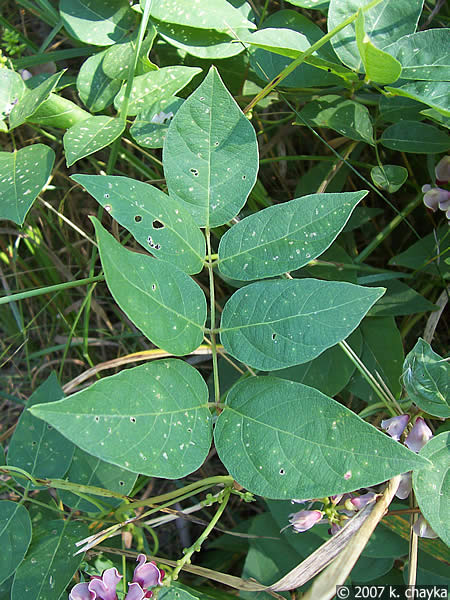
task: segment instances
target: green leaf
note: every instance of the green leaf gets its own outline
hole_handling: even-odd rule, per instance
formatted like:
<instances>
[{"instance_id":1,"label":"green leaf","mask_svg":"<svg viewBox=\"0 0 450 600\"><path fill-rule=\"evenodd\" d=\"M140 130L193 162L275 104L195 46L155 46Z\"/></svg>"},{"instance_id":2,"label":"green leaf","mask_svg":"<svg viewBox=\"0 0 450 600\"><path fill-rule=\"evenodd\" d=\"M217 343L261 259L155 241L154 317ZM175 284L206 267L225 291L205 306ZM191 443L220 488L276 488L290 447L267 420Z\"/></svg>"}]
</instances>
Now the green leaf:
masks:
<instances>
[{"instance_id":1,"label":"green leaf","mask_svg":"<svg viewBox=\"0 0 450 600\"><path fill-rule=\"evenodd\" d=\"M158 594L159 600L198 600L198 596L194 596L185 590L181 589L180 587L171 585L170 587L165 587L161 588Z\"/></svg>"},{"instance_id":2,"label":"green leaf","mask_svg":"<svg viewBox=\"0 0 450 600\"><path fill-rule=\"evenodd\" d=\"M225 305L222 315L220 334L221 340L226 350L233 356L242 362L260 370L270 371L310 361L327 349L350 335L370 308L384 293L384 288L366 288L343 282L330 282L311 279L299 280L273 280L253 283L235 292Z\"/></svg>"},{"instance_id":3,"label":"green leaf","mask_svg":"<svg viewBox=\"0 0 450 600\"><path fill-rule=\"evenodd\" d=\"M29 551L25 559L17 569L12 588L11 600L57 600L61 597L83 559L83 554L74 556L75 543L88 535L88 530L85 524L80 522L58 521L45 522L45 530L44 534L34 537Z\"/></svg>"},{"instance_id":4,"label":"green leaf","mask_svg":"<svg viewBox=\"0 0 450 600\"><path fill-rule=\"evenodd\" d=\"M418 455L432 462L420 471L413 471L413 488L421 511L435 532L446 544L450 546L450 479L448 475L449 467L449 450L450 432L443 432L427 442Z\"/></svg>"},{"instance_id":5,"label":"green leaf","mask_svg":"<svg viewBox=\"0 0 450 600\"><path fill-rule=\"evenodd\" d=\"M383 49L400 38L415 31L422 10L423 0L385 0L364 13L365 21L365 32L377 48ZM364 67L357 47L354 22L333 36L331 42L336 53L344 64L361 73ZM328 32L339 25L352 14L367 4L367 0L331 0L328 15Z\"/></svg>"},{"instance_id":6,"label":"green leaf","mask_svg":"<svg viewBox=\"0 0 450 600\"><path fill-rule=\"evenodd\" d=\"M20 100L25 92L25 85L20 74L4 67L0 69L0 118L3 119L8 116L13 108L15 103Z\"/></svg>"},{"instance_id":7,"label":"green leaf","mask_svg":"<svg viewBox=\"0 0 450 600\"><path fill-rule=\"evenodd\" d=\"M385 90L396 95L403 96L416 100L432 107L441 112L446 116L450 116L449 103L448 101L450 93L450 83L446 82L422 81L415 81L399 87L392 87L386 86Z\"/></svg>"},{"instance_id":8,"label":"green leaf","mask_svg":"<svg viewBox=\"0 0 450 600\"><path fill-rule=\"evenodd\" d=\"M200 287L187 275L175 266L163 260L156 260L147 255L139 254L125 249L106 231L96 219L92 218L97 236L102 264L109 289L117 303L137 327L156 345L177 356L188 354L194 350L201 344L203 337L203 329L206 318L206 299Z\"/></svg>"},{"instance_id":9,"label":"green leaf","mask_svg":"<svg viewBox=\"0 0 450 600\"><path fill-rule=\"evenodd\" d=\"M439 308L413 289L401 281L395 280L385 280L380 276L376 283L386 288L386 293L374 307L370 311L369 316L398 316L433 311Z\"/></svg>"},{"instance_id":10,"label":"green leaf","mask_svg":"<svg viewBox=\"0 0 450 600\"><path fill-rule=\"evenodd\" d=\"M0 466L5 465L5 455L3 446L0 443Z\"/></svg>"},{"instance_id":11,"label":"green leaf","mask_svg":"<svg viewBox=\"0 0 450 600\"><path fill-rule=\"evenodd\" d=\"M366 75L366 81L373 81L384 84L394 83L400 76L402 69L400 62L389 54L376 47L372 42L370 37L365 31L365 22L364 13L360 10L357 17L355 27L357 46Z\"/></svg>"},{"instance_id":12,"label":"green leaf","mask_svg":"<svg viewBox=\"0 0 450 600\"><path fill-rule=\"evenodd\" d=\"M203 29L178 25L155 20L154 23L160 36L170 44L184 51L193 56L203 59L210 60L225 59L239 54L244 51L244 45L233 42L228 34L212 29Z\"/></svg>"},{"instance_id":13,"label":"green leaf","mask_svg":"<svg viewBox=\"0 0 450 600\"><path fill-rule=\"evenodd\" d=\"M114 79L118 79L122 80L127 79L129 71L129 65L133 63L138 31L125 40L112 46L106 50L102 66L103 70L107 77ZM144 38L141 45L138 60L138 64L145 65L147 60L148 55L151 49L156 36L156 30L154 26L150 25ZM155 65L155 70L158 68Z\"/></svg>"},{"instance_id":14,"label":"green leaf","mask_svg":"<svg viewBox=\"0 0 450 600\"><path fill-rule=\"evenodd\" d=\"M93 116L74 125L66 132L63 139L67 166L69 167L77 161L104 148L110 144L122 134L125 128L125 122L121 119L103 116Z\"/></svg>"},{"instance_id":15,"label":"green leaf","mask_svg":"<svg viewBox=\"0 0 450 600\"><path fill-rule=\"evenodd\" d=\"M412 99L400 96L381 96L379 103L380 116L385 122L395 123L402 120L417 121L423 120L424 116L420 113L424 108L423 104Z\"/></svg>"},{"instance_id":16,"label":"green leaf","mask_svg":"<svg viewBox=\"0 0 450 600\"><path fill-rule=\"evenodd\" d=\"M344 226L357 203L367 195L367 191L355 192L313 194L284 203L266 208L242 220L225 233L220 242L219 249L219 269L225 276L245 281L271 277L300 268L324 252L332 243Z\"/></svg>"},{"instance_id":17,"label":"green leaf","mask_svg":"<svg viewBox=\"0 0 450 600\"><path fill-rule=\"evenodd\" d=\"M183 103L183 99L171 96L157 101L143 111L138 113L137 116L130 129L130 133L138 144L143 147L156 148L162 148L171 120Z\"/></svg>"},{"instance_id":18,"label":"green leaf","mask_svg":"<svg viewBox=\"0 0 450 600\"><path fill-rule=\"evenodd\" d=\"M448 277L450 270L443 259L448 253L449 246L448 239L450 233L448 227L444 225L432 233L419 240L413 244L403 252L391 258L388 264L390 265L406 267L413 270L422 270L431 273L440 277Z\"/></svg>"},{"instance_id":19,"label":"green leaf","mask_svg":"<svg viewBox=\"0 0 450 600\"><path fill-rule=\"evenodd\" d=\"M72 179L83 186L115 220L128 229L141 245L156 256L174 264L183 271L189 274L197 273L202 270L205 257L205 238L184 206L151 185L125 177L116 176L74 175Z\"/></svg>"},{"instance_id":20,"label":"green leaf","mask_svg":"<svg viewBox=\"0 0 450 600\"><path fill-rule=\"evenodd\" d=\"M372 145L374 144L373 131L372 123L368 109L363 105L336 95L325 95L306 104L299 114L296 120L296 124L303 125L305 120L310 126L327 127L336 131L347 138L365 142Z\"/></svg>"},{"instance_id":21,"label":"green leaf","mask_svg":"<svg viewBox=\"0 0 450 600\"><path fill-rule=\"evenodd\" d=\"M40 105L38 109L29 117L28 122L35 123L42 125L64 129L68 129L76 123L91 117L89 113L73 102L57 94L52 93L46 101Z\"/></svg>"},{"instance_id":22,"label":"green leaf","mask_svg":"<svg viewBox=\"0 0 450 600\"><path fill-rule=\"evenodd\" d=\"M103 111L107 106L111 105L121 86L121 81L112 79L107 76L103 69L106 51L102 51L90 57L84 61L79 72L76 83L78 92L81 100L91 112L96 112Z\"/></svg>"},{"instance_id":23,"label":"green leaf","mask_svg":"<svg viewBox=\"0 0 450 600\"><path fill-rule=\"evenodd\" d=\"M253 493L273 499L316 498L348 492L380 483L398 474L427 465L423 459L369 425L348 409L313 388L273 377L254 377L239 383L228 393L226 406L218 418L214 436L218 454L228 471L238 483Z\"/></svg>"},{"instance_id":24,"label":"green leaf","mask_svg":"<svg viewBox=\"0 0 450 600\"><path fill-rule=\"evenodd\" d=\"M361 324L360 329L363 336L363 347L361 355L361 359L364 364L375 377L377 373L381 376L394 396L398 397L402 389L400 381L402 372L403 354L402 338L393 318L389 317L376 317L374 318L366 318ZM372 388L358 372L351 381L348 387L349 391L368 403L376 402L378 398Z\"/></svg>"},{"instance_id":25,"label":"green leaf","mask_svg":"<svg viewBox=\"0 0 450 600\"><path fill-rule=\"evenodd\" d=\"M65 28L69 35L82 42L99 46L109 46L122 40L133 26L136 20L136 15L127 0L60 0L59 10Z\"/></svg>"},{"instance_id":26,"label":"green leaf","mask_svg":"<svg viewBox=\"0 0 450 600\"><path fill-rule=\"evenodd\" d=\"M193 77L201 72L200 68L196 67L174 66L170 66L135 77L133 81L133 86L127 110L127 115L135 115L157 101L175 94L182 89L191 81ZM114 105L117 110L121 109L124 100L125 90L125 85L116 97Z\"/></svg>"},{"instance_id":27,"label":"green leaf","mask_svg":"<svg viewBox=\"0 0 450 600\"><path fill-rule=\"evenodd\" d=\"M18 422L9 447L7 458L8 465L21 468L36 478L62 478L71 463L74 450L74 446L58 432L32 415L29 411L25 409ZM28 401L27 408L43 403L52 402L62 399L64 395L56 376L53 372L46 381L37 388Z\"/></svg>"},{"instance_id":28,"label":"green leaf","mask_svg":"<svg viewBox=\"0 0 450 600\"><path fill-rule=\"evenodd\" d=\"M83 485L99 487L107 490L125 495L129 494L133 488L137 478L136 474L101 460L85 452L79 448L76 448L70 467L66 474L65 479L70 482ZM59 490L59 496L63 504L81 511L90 512L99 512L98 506L79 496L67 490ZM108 505L116 506L120 501L119 499L107 498Z\"/></svg>"},{"instance_id":29,"label":"green leaf","mask_svg":"<svg viewBox=\"0 0 450 600\"><path fill-rule=\"evenodd\" d=\"M23 560L30 544L32 533L32 525L28 512L24 506L15 502L3 500L0 503L0 545L2 550L0 554L0 583L2 583L10 577Z\"/></svg>"},{"instance_id":30,"label":"green leaf","mask_svg":"<svg viewBox=\"0 0 450 600\"><path fill-rule=\"evenodd\" d=\"M191 365L179 360L169 359L125 370L118 374L104 379L62 401L33 407L32 413L49 423L87 452L101 459L133 472L151 476L175 479L183 477L199 468L206 458L211 444L211 419L208 407L208 394L206 385L201 375Z\"/></svg>"},{"instance_id":31,"label":"green leaf","mask_svg":"<svg viewBox=\"0 0 450 600\"><path fill-rule=\"evenodd\" d=\"M438 81L447 81L450 65L450 55L448 50L450 42L450 29L442 28L438 29L429 29L404 36L383 49L396 58L402 64L402 79Z\"/></svg>"},{"instance_id":32,"label":"green leaf","mask_svg":"<svg viewBox=\"0 0 450 600\"><path fill-rule=\"evenodd\" d=\"M168 3L152 2L150 10L151 16L160 21L196 28L209 29L213 29L226 32L235 29L245 28L246 29L255 29L256 27L253 23L246 19L242 13L226 0L209 0L207 6L200 3L188 3L184 0L172 0ZM141 0L141 7L145 5L146 0Z\"/></svg>"},{"instance_id":33,"label":"green leaf","mask_svg":"<svg viewBox=\"0 0 450 600\"><path fill-rule=\"evenodd\" d=\"M37 196L45 185L51 172L56 155L52 149L42 144L35 144L11 153L0 152L0 218L10 220L22 226L28 212Z\"/></svg>"},{"instance_id":34,"label":"green leaf","mask_svg":"<svg viewBox=\"0 0 450 600\"><path fill-rule=\"evenodd\" d=\"M445 116L436 110L434 109L427 109L421 111L421 115L434 121L438 124L450 130L450 118Z\"/></svg>"},{"instance_id":35,"label":"green leaf","mask_svg":"<svg viewBox=\"0 0 450 600\"><path fill-rule=\"evenodd\" d=\"M384 130L380 139L381 144L390 149L403 152L427 154L441 153L447 151L450 147L450 142L448 134L433 126L419 122L405 120L393 124Z\"/></svg>"},{"instance_id":36,"label":"green leaf","mask_svg":"<svg viewBox=\"0 0 450 600\"><path fill-rule=\"evenodd\" d=\"M213 66L204 81L184 103L171 122L166 138L163 153L164 168L169 194L185 202L189 207L194 219L200 226L211 227L221 225L232 219L240 211L256 181L258 166L258 150L255 131L225 87L216 70Z\"/></svg>"},{"instance_id":37,"label":"green leaf","mask_svg":"<svg viewBox=\"0 0 450 600\"><path fill-rule=\"evenodd\" d=\"M381 166L373 167L371 170L371 178L373 182L378 188L388 192L389 193L394 193L399 190L408 178L408 173L407 169L401 166L393 165L383 165Z\"/></svg>"},{"instance_id":38,"label":"green leaf","mask_svg":"<svg viewBox=\"0 0 450 600\"><path fill-rule=\"evenodd\" d=\"M403 382L411 400L422 410L434 416L445 418L450 418L449 396L448 392L450 369L448 362L432 350L431 345L420 337L416 344L406 358L403 367Z\"/></svg>"},{"instance_id":39,"label":"green leaf","mask_svg":"<svg viewBox=\"0 0 450 600\"><path fill-rule=\"evenodd\" d=\"M360 556L351 572L351 576L353 585L370 582L389 573L394 565L394 558L383 557L379 558Z\"/></svg>"},{"instance_id":40,"label":"green leaf","mask_svg":"<svg viewBox=\"0 0 450 600\"><path fill-rule=\"evenodd\" d=\"M326 13L329 5L329 0L288 0L292 5L309 9L314 9L319 10Z\"/></svg>"},{"instance_id":41,"label":"green leaf","mask_svg":"<svg viewBox=\"0 0 450 600\"><path fill-rule=\"evenodd\" d=\"M50 93L54 90L58 83L64 72L62 71L53 75L52 75L43 81L43 82L33 89L27 89L17 104L13 108L9 117L9 121L10 129L16 128L27 120L39 107L49 97Z\"/></svg>"},{"instance_id":42,"label":"green leaf","mask_svg":"<svg viewBox=\"0 0 450 600\"><path fill-rule=\"evenodd\" d=\"M312 361L284 369L275 371L274 370L273 375L281 378L311 386L330 397L336 396L346 386L355 370L355 365L347 356L339 346L333 346L325 351ZM362 336L357 328L349 337L347 341L355 352L360 355L362 347Z\"/></svg>"}]
</instances>

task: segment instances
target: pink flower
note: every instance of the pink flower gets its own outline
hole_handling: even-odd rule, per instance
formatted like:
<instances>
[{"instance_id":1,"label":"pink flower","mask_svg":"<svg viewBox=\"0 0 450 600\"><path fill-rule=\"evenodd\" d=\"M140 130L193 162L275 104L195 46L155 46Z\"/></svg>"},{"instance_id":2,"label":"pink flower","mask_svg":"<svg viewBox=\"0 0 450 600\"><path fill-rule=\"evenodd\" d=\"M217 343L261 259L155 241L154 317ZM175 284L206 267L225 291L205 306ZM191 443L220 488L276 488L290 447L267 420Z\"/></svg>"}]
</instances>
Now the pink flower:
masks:
<instances>
[{"instance_id":1,"label":"pink flower","mask_svg":"<svg viewBox=\"0 0 450 600\"><path fill-rule=\"evenodd\" d=\"M137 560L139 564L134 570L133 579L133 583L137 583L146 593L145 598L151 597L152 593L148 588L160 585L162 584L162 580L164 576L164 571L160 571L154 562L146 562L146 556L143 554L139 554ZM130 598L129 600L134 600L134 598Z\"/></svg>"},{"instance_id":2,"label":"pink flower","mask_svg":"<svg viewBox=\"0 0 450 600\"><path fill-rule=\"evenodd\" d=\"M117 600L116 589L117 585L122 578L115 567L113 567L104 571L101 577L94 577L88 585L89 592L94 592L93 600Z\"/></svg>"},{"instance_id":3,"label":"pink flower","mask_svg":"<svg viewBox=\"0 0 450 600\"><path fill-rule=\"evenodd\" d=\"M424 194L423 202L426 206L434 212L438 209L438 208L446 213L447 218L450 218L450 192L444 189L439 187L433 188L428 184L421 187Z\"/></svg>"},{"instance_id":4,"label":"pink flower","mask_svg":"<svg viewBox=\"0 0 450 600\"><path fill-rule=\"evenodd\" d=\"M305 510L295 513L291 514L289 520L296 532L303 532L311 528L322 519L323 514L322 511L316 510Z\"/></svg>"},{"instance_id":5,"label":"pink flower","mask_svg":"<svg viewBox=\"0 0 450 600\"><path fill-rule=\"evenodd\" d=\"M400 499L405 499L410 495L412 488L412 476L411 472L402 473L399 485L397 491L395 495Z\"/></svg>"},{"instance_id":6,"label":"pink flower","mask_svg":"<svg viewBox=\"0 0 450 600\"><path fill-rule=\"evenodd\" d=\"M438 536L431 527L422 515L420 515L416 522L413 526L413 531L420 537L429 538L433 539L438 537Z\"/></svg>"},{"instance_id":7,"label":"pink flower","mask_svg":"<svg viewBox=\"0 0 450 600\"><path fill-rule=\"evenodd\" d=\"M95 592L90 592L88 586L90 585L86 582L84 583L80 583L75 585L72 589L69 595L69 600L95 600L96 596Z\"/></svg>"},{"instance_id":8,"label":"pink flower","mask_svg":"<svg viewBox=\"0 0 450 600\"><path fill-rule=\"evenodd\" d=\"M394 417L381 421L381 427L387 431L387 432L394 440L399 441L401 435L405 429L410 417L406 414Z\"/></svg>"},{"instance_id":9,"label":"pink flower","mask_svg":"<svg viewBox=\"0 0 450 600\"><path fill-rule=\"evenodd\" d=\"M433 437L433 433L426 423L422 417L418 417L413 427L405 440L405 444L408 448L414 452L418 453L429 440Z\"/></svg>"},{"instance_id":10,"label":"pink flower","mask_svg":"<svg viewBox=\"0 0 450 600\"><path fill-rule=\"evenodd\" d=\"M439 161L435 168L436 183L439 185L444 185L450 182L450 156L446 155Z\"/></svg>"},{"instance_id":11,"label":"pink flower","mask_svg":"<svg viewBox=\"0 0 450 600\"><path fill-rule=\"evenodd\" d=\"M365 494L355 497L350 500L351 504L357 509L355 510L359 510L365 507L366 505L375 501L377 497L377 494L373 492L369 492Z\"/></svg>"}]
</instances>

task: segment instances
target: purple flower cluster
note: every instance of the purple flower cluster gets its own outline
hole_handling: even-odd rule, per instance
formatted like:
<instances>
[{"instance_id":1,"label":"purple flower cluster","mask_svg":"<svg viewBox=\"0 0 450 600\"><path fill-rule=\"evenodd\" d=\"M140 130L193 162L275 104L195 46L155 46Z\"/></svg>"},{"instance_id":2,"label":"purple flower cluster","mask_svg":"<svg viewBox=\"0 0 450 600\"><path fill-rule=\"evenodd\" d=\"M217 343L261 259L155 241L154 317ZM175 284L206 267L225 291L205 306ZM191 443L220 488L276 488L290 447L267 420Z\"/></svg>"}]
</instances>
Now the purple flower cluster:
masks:
<instances>
[{"instance_id":1,"label":"purple flower cluster","mask_svg":"<svg viewBox=\"0 0 450 600\"><path fill-rule=\"evenodd\" d=\"M79 583L74 586L69 595L69 600L117 600L116 588L122 577L114 567L104 571L101 577L97 576L93 576L90 582ZM164 576L164 571L160 570L154 562L146 562L146 556L140 553L137 559L139 564L135 569L125 600L143 600L152 596L152 592L149 588L160 585Z\"/></svg>"},{"instance_id":2,"label":"purple flower cluster","mask_svg":"<svg viewBox=\"0 0 450 600\"><path fill-rule=\"evenodd\" d=\"M438 186L447 185L450 181L450 156L444 156L435 167L436 184L437 182L438 187L433 187L429 184L422 185L422 191L424 195L423 201L426 206L434 212L438 210L446 212L447 219L450 219L450 191Z\"/></svg>"}]
</instances>

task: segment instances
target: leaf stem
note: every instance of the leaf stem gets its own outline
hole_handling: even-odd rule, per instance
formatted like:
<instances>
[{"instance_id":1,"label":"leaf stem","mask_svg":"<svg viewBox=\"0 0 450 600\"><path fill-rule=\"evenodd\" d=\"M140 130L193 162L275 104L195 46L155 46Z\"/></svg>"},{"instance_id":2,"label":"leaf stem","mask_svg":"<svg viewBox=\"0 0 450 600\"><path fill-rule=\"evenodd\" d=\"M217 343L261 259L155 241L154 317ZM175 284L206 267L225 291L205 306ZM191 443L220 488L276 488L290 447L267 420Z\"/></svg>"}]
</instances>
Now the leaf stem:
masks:
<instances>
[{"instance_id":1,"label":"leaf stem","mask_svg":"<svg viewBox=\"0 0 450 600\"><path fill-rule=\"evenodd\" d=\"M69 288L76 287L105 280L104 275L99 275L83 279L71 281L27 291L0 297L0 305L21 300L40 295L55 293Z\"/></svg>"}]
</instances>

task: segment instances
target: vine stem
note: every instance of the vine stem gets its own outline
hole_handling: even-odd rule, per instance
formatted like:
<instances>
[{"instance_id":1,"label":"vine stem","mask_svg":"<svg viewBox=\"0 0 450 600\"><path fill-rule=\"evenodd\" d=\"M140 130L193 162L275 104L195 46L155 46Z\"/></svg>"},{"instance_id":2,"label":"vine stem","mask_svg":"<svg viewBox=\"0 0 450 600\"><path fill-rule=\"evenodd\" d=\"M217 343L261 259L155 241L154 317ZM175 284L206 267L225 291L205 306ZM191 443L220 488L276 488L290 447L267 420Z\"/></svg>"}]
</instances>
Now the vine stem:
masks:
<instances>
[{"instance_id":1,"label":"vine stem","mask_svg":"<svg viewBox=\"0 0 450 600\"><path fill-rule=\"evenodd\" d=\"M227 487L224 491L221 501L221 503L213 518L197 540L191 547L187 549L183 558L177 561L177 565L170 577L170 581L176 580L179 573L186 563L190 563L190 559L194 552L200 551L202 545L216 525L226 508L231 492L231 487Z\"/></svg>"},{"instance_id":2,"label":"vine stem","mask_svg":"<svg viewBox=\"0 0 450 600\"><path fill-rule=\"evenodd\" d=\"M216 408L219 409L220 399L219 376L218 371L217 348L214 330L216 317L215 314L215 298L214 279L213 264L211 248L211 239L210 228L206 226L205 230L207 245L207 250L208 256L207 265L209 277L210 305L210 323L211 329L210 333L212 357L213 368L214 390Z\"/></svg>"}]
</instances>

